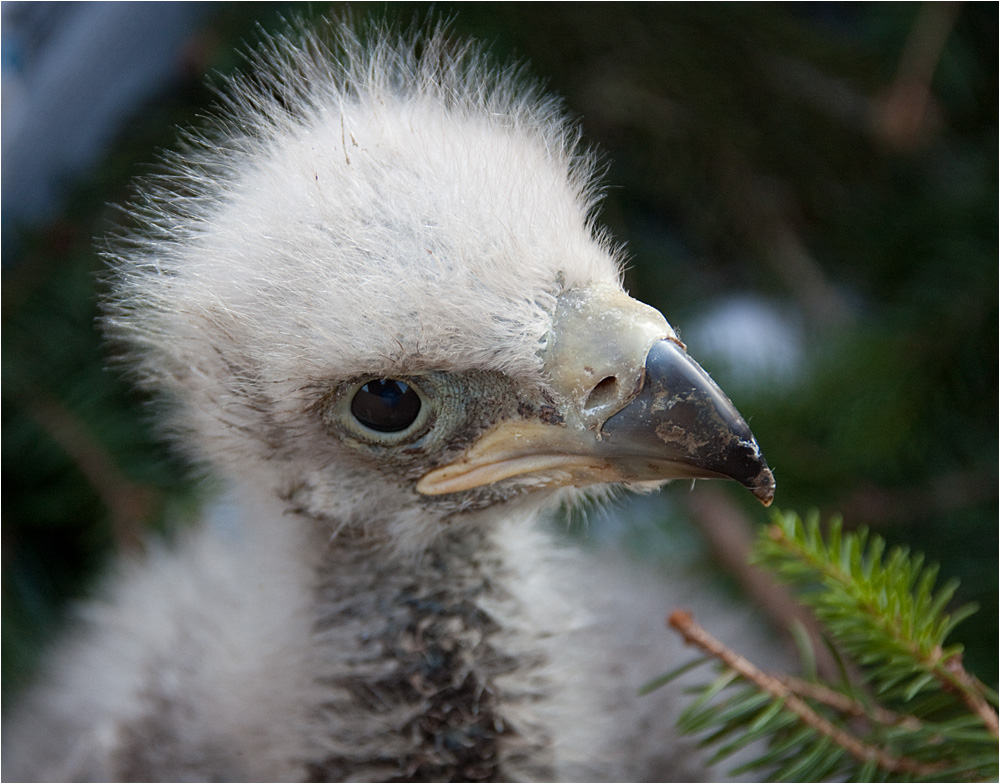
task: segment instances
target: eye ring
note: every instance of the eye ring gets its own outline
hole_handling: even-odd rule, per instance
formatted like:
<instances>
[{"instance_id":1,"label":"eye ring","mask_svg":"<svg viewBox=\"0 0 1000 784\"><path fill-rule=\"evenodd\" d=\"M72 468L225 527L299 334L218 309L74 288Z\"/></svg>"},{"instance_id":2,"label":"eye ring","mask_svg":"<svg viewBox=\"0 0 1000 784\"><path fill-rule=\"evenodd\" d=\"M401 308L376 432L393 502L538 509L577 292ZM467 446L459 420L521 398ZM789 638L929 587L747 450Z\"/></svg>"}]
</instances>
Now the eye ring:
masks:
<instances>
[{"instance_id":1,"label":"eye ring","mask_svg":"<svg viewBox=\"0 0 1000 784\"><path fill-rule=\"evenodd\" d=\"M437 419L437 398L432 387L429 395L423 380L405 376L392 376L374 377L359 377L339 387L325 399L322 416L326 424L346 440L375 447L395 447L417 442L434 426Z\"/></svg>"},{"instance_id":2,"label":"eye ring","mask_svg":"<svg viewBox=\"0 0 1000 784\"><path fill-rule=\"evenodd\" d=\"M389 378L368 380L356 389L350 403L350 411L355 421L367 429L383 434L400 434L408 430L420 417L421 411L424 407L420 395L413 386L399 379Z\"/></svg>"}]
</instances>

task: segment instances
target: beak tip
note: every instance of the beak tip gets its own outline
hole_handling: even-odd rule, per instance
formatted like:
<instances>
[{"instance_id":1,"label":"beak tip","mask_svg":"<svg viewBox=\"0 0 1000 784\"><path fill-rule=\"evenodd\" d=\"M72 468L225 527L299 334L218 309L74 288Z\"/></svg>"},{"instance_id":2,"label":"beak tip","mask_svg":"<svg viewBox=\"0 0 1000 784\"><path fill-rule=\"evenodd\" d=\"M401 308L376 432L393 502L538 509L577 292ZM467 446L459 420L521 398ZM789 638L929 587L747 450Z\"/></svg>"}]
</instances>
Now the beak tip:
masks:
<instances>
[{"instance_id":1,"label":"beak tip","mask_svg":"<svg viewBox=\"0 0 1000 784\"><path fill-rule=\"evenodd\" d=\"M772 471L765 466L760 472L747 486L764 507L769 507L773 501L776 488L776 484Z\"/></svg>"}]
</instances>

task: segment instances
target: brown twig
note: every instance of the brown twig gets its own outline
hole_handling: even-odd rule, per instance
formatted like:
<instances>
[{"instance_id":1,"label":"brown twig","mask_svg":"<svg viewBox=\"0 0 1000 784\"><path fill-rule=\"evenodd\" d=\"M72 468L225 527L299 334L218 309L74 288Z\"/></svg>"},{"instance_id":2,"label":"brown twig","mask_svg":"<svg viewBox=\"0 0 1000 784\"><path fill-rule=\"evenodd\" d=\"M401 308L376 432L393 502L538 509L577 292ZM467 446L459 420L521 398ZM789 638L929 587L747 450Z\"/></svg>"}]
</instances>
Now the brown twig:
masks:
<instances>
[{"instance_id":1,"label":"brown twig","mask_svg":"<svg viewBox=\"0 0 1000 784\"><path fill-rule=\"evenodd\" d=\"M823 266L811 253L801 233L801 201L788 181L778 177L764 175L747 159L734 150L722 149L718 156L718 176L722 184L720 193L727 195L732 215L739 222L749 241L756 244L763 260L783 283L809 319L816 324L826 327L840 327L854 320L850 305L830 278Z\"/></svg>"},{"instance_id":2,"label":"brown twig","mask_svg":"<svg viewBox=\"0 0 1000 784\"><path fill-rule=\"evenodd\" d=\"M845 714L859 718L870 718L883 725L898 725L914 730L920 729L922 723L913 716L896 713L876 704L867 705L840 692L815 682L802 680L793 676L782 675L778 677L790 690L799 695L825 704Z\"/></svg>"},{"instance_id":3,"label":"brown twig","mask_svg":"<svg viewBox=\"0 0 1000 784\"><path fill-rule=\"evenodd\" d=\"M118 546L124 550L133 551L142 549L144 524L154 508L154 494L149 488L129 481L120 470L109 452L74 413L53 395L38 385L32 384L19 401L34 420L66 453L81 472L109 511Z\"/></svg>"},{"instance_id":4,"label":"brown twig","mask_svg":"<svg viewBox=\"0 0 1000 784\"><path fill-rule=\"evenodd\" d=\"M887 142L898 149L907 150L918 146L925 138L933 119L935 108L931 92L931 84L941 58L945 44L954 25L960 4L953 2L929 2L921 5L901 55L894 81L887 92L875 117L875 128Z\"/></svg>"},{"instance_id":5,"label":"brown twig","mask_svg":"<svg viewBox=\"0 0 1000 784\"><path fill-rule=\"evenodd\" d=\"M978 681L966 671L962 664L960 655L954 655L932 670L945 687L959 695L962 700L970 710L980 717L989 732L995 737L1000 737L1000 723L997 712L991 707L983 695L979 687Z\"/></svg>"},{"instance_id":6,"label":"brown twig","mask_svg":"<svg viewBox=\"0 0 1000 784\"><path fill-rule=\"evenodd\" d=\"M839 678L840 670L834 657L823 642L821 629L811 612L796 600L788 588L778 583L764 570L749 563L753 542L753 525L743 512L725 493L714 488L699 486L698 491L687 496L687 503L693 520L706 540L714 557L724 570L738 582L756 606L760 608L777 628L790 633L791 622L798 622L808 635L816 662L817 671L826 681Z\"/></svg>"},{"instance_id":7,"label":"brown twig","mask_svg":"<svg viewBox=\"0 0 1000 784\"><path fill-rule=\"evenodd\" d=\"M834 724L811 708L808 703L781 679L762 671L744 657L728 648L697 624L689 613L678 610L672 613L668 619L669 625L681 634L687 643L693 645L720 661L733 671L779 700L806 725L829 738L860 762L874 762L883 770L927 776L943 769L944 764L931 764L895 755L862 740Z\"/></svg>"}]
</instances>

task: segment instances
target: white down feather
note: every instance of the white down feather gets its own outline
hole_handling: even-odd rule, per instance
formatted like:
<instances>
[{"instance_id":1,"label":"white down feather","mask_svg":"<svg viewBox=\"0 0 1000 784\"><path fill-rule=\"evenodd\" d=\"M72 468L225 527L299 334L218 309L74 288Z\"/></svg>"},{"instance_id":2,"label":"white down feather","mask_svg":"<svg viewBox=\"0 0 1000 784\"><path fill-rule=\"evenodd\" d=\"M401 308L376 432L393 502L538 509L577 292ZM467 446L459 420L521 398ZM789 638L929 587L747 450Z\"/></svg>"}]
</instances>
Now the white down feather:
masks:
<instances>
[{"instance_id":1,"label":"white down feather","mask_svg":"<svg viewBox=\"0 0 1000 784\"><path fill-rule=\"evenodd\" d=\"M620 285L619 254L592 224L597 191L593 162L558 106L515 72L492 69L478 52L439 32L414 42L380 31L363 42L346 28L335 28L333 44L308 32L272 42L257 58L255 76L231 82L213 126L191 136L131 209L139 228L118 242L106 326L117 345L126 345L140 384L162 393L164 428L225 487L199 527L173 547L159 545L143 561L122 563L51 660L44 679L4 728L4 779L248 780L462 778L594 780L688 780L705 774L696 754L675 736L677 694L667 689L639 699L637 688L684 657L662 622L673 606L701 607L743 637L747 623L713 605L709 590L692 580L645 574L616 556L572 548L539 521L577 491L535 493L451 518L413 500L413 492L354 459L307 415L323 391L340 379L426 371L498 371L525 384L545 384L539 358L558 291L594 281ZM427 644L411 608L434 599L444 608L423 626L453 633L437 652L448 660L457 702L489 715L479 759L457 763L423 736L430 713L452 705L398 695L427 685L418 671L400 676L396 659Z\"/></svg>"}]
</instances>

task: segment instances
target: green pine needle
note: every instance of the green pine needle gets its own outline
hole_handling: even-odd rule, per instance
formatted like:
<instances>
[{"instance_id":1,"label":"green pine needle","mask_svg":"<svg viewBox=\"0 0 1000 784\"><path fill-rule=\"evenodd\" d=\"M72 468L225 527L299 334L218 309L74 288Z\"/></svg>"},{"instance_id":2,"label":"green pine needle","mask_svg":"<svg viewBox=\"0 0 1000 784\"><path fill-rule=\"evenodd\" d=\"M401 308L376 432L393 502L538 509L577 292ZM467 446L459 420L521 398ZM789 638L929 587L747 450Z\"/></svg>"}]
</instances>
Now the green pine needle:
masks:
<instances>
[{"instance_id":1,"label":"green pine needle","mask_svg":"<svg viewBox=\"0 0 1000 784\"><path fill-rule=\"evenodd\" d=\"M806 651L808 681L763 673L717 641L684 612L673 613L670 623L691 643L708 655L650 683L647 692L711 658L720 663L720 672L713 682L693 690L696 697L677 722L683 732L700 735L702 745L715 749L714 762L756 745L757 757L732 771L737 774L755 773L773 781L873 781L994 780L998 779L996 695L963 669L960 645L945 643L955 626L976 610L969 605L947 612L958 585L954 579L935 589L939 569L901 546L887 550L885 541L865 530L845 532L839 519L830 522L824 535L816 513L803 522L796 514L776 512L755 547L754 560L791 586L823 625L838 661L845 659L839 684L816 681L811 652L799 636L799 643ZM861 672L860 683L851 683L848 672Z\"/></svg>"}]
</instances>

